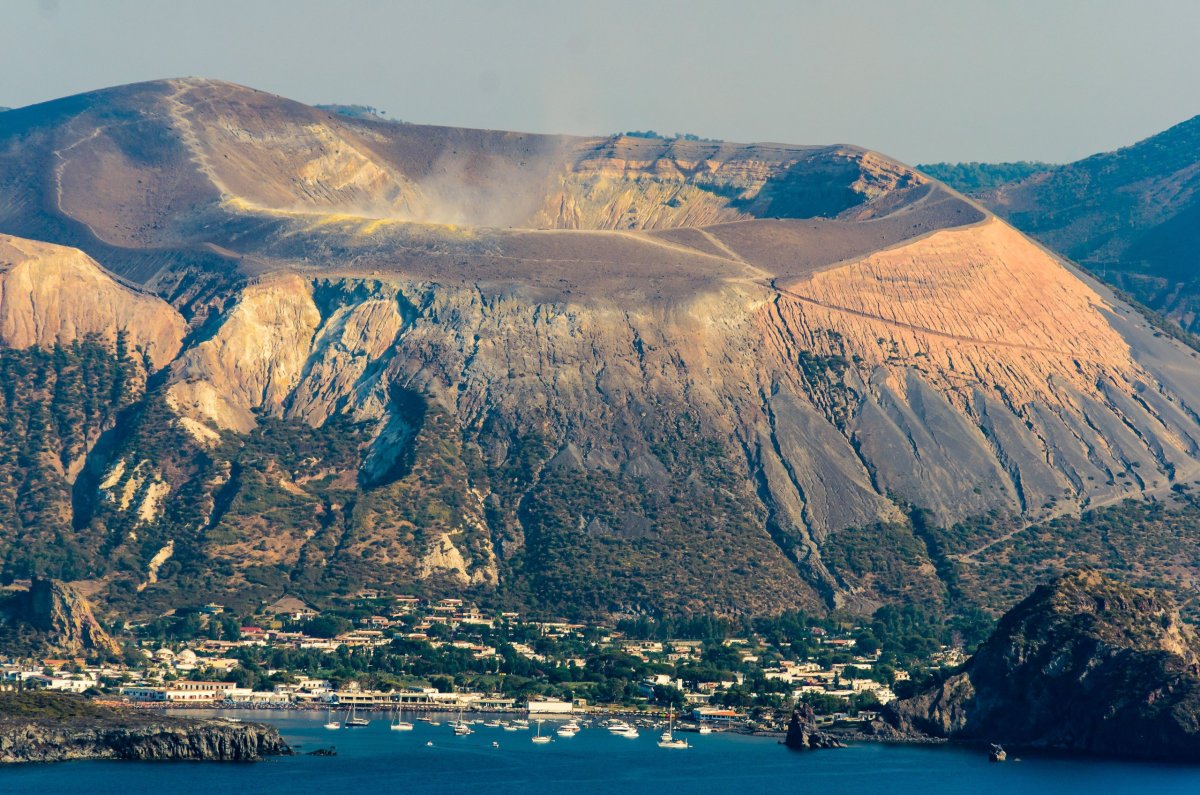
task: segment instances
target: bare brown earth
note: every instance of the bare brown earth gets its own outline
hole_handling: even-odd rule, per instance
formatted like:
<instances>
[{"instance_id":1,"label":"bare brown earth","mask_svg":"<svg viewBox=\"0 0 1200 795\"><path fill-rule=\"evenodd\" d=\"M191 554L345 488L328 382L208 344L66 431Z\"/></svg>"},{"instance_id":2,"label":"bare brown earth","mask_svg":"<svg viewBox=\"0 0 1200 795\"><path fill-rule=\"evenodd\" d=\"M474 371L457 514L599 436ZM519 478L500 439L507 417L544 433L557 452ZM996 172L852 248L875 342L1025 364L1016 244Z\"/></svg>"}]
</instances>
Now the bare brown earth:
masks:
<instances>
[{"instance_id":1,"label":"bare brown earth","mask_svg":"<svg viewBox=\"0 0 1200 795\"><path fill-rule=\"evenodd\" d=\"M231 84L179 79L113 89L2 114L0 128L0 231L83 248L115 273L161 295L154 318L183 314L191 332L164 370L159 419L175 430L137 426L94 456L96 501L74 523L108 535L122 568L89 573L138 584L145 600L191 575L216 588L259 593L377 584L507 590L543 606L606 610L676 609L769 612L800 605L868 608L893 598L942 598L930 555L910 533L895 588L877 571L837 564L852 534L876 535L916 505L944 524L995 511L1035 519L1164 488L1200 472L1200 380L1192 350L1158 334L1121 301L957 194L885 156L848 146L745 145L616 137L586 139L438 128L345 118ZM288 458L261 435L298 426L328 445ZM88 316L87 306L63 294L56 314ZM269 460L238 458L270 448Z\"/></svg>"},{"instance_id":2,"label":"bare brown earth","mask_svg":"<svg viewBox=\"0 0 1200 795\"><path fill-rule=\"evenodd\" d=\"M1200 241L1200 115L1137 143L1060 166L1046 166L1020 179L975 191L976 198L1015 226L1109 281L1193 332L1200 328L1200 287L1197 252Z\"/></svg>"}]
</instances>

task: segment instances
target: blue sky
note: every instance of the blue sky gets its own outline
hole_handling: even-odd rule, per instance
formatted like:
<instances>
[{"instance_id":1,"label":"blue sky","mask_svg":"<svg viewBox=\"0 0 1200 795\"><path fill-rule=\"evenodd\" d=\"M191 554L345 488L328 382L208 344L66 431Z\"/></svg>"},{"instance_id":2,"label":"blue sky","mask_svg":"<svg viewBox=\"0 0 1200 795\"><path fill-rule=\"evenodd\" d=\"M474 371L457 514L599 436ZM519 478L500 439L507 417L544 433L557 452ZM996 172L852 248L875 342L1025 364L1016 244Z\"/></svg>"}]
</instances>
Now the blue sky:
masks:
<instances>
[{"instance_id":1,"label":"blue sky","mask_svg":"<svg viewBox=\"0 0 1200 795\"><path fill-rule=\"evenodd\" d=\"M163 77L194 75L225 79L309 102L369 103L407 121L531 131L594 134L633 129L692 132L731 140L861 144L913 163L940 160L1070 159L1128 144L1200 113L1200 3L1194 0L975 2L971 0L892 0L888 2L607 0L603 2L399 2L276 0L138 2L134 0L5 0L0 9L5 36L0 52L0 105L19 106L100 87Z\"/></svg>"}]
</instances>

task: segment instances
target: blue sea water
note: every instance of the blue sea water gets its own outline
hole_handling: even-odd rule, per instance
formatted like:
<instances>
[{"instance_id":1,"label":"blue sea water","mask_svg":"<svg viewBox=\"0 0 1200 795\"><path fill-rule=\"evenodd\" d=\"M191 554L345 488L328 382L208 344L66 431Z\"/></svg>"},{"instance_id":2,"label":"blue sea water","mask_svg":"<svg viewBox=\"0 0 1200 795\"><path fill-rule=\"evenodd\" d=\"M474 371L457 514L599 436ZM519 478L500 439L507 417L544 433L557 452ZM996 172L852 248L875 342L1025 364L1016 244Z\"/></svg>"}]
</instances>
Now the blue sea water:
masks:
<instances>
[{"instance_id":1,"label":"blue sea water","mask_svg":"<svg viewBox=\"0 0 1200 795\"><path fill-rule=\"evenodd\" d=\"M332 731L323 729L324 714L284 712L231 713L236 717L274 723L300 752L336 745L337 757L294 756L254 764L82 762L0 768L0 793L127 795L154 793L158 795L254 795L327 793L470 793L477 795L548 793L575 795L663 792L733 795L812 793L827 795L995 793L1200 793L1200 767L1040 757L992 765L981 752L956 748L865 744L829 751L792 752L772 739L727 734L685 735L694 746L684 751L657 748L657 731L643 730L638 740L623 739L600 729L585 729L576 736L537 746L529 740L533 732L509 732L477 725L471 737L453 737L448 720L439 727L417 722L414 732L390 732L386 718L378 717L366 728Z\"/></svg>"}]
</instances>

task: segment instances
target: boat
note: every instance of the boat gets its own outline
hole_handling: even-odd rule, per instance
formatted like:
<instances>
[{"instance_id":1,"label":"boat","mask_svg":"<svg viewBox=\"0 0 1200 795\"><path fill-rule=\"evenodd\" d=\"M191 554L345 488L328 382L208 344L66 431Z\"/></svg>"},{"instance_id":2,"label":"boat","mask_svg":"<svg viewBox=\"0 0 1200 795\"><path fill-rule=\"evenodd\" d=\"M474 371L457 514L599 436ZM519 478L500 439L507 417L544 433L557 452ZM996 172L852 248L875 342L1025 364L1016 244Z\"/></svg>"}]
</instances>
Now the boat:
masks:
<instances>
[{"instance_id":1,"label":"boat","mask_svg":"<svg viewBox=\"0 0 1200 795\"><path fill-rule=\"evenodd\" d=\"M700 724L698 731L699 734L704 735L711 734L713 731L712 727L707 724Z\"/></svg>"},{"instance_id":2,"label":"boat","mask_svg":"<svg viewBox=\"0 0 1200 795\"><path fill-rule=\"evenodd\" d=\"M613 720L608 723L606 727L611 733L620 735L634 727L622 720Z\"/></svg>"},{"instance_id":3,"label":"boat","mask_svg":"<svg viewBox=\"0 0 1200 795\"><path fill-rule=\"evenodd\" d=\"M503 730L509 732L514 732L522 730L522 727L517 726L512 724L507 723L503 725Z\"/></svg>"},{"instance_id":4,"label":"boat","mask_svg":"<svg viewBox=\"0 0 1200 795\"><path fill-rule=\"evenodd\" d=\"M658 742L658 747L672 749L685 749L691 747L686 739L675 739L673 728L673 716L672 714L667 730L662 733Z\"/></svg>"},{"instance_id":5,"label":"boat","mask_svg":"<svg viewBox=\"0 0 1200 795\"><path fill-rule=\"evenodd\" d=\"M483 725L488 728L500 728L502 724L499 720L492 720L484 723Z\"/></svg>"},{"instance_id":6,"label":"boat","mask_svg":"<svg viewBox=\"0 0 1200 795\"><path fill-rule=\"evenodd\" d=\"M464 721L462 717L462 712L460 709L460 714L458 720L452 725L454 736L467 736L474 733L469 723Z\"/></svg>"},{"instance_id":7,"label":"boat","mask_svg":"<svg viewBox=\"0 0 1200 795\"><path fill-rule=\"evenodd\" d=\"M639 733L637 728L631 726L623 731L616 733L620 736L629 739L635 739L639 737Z\"/></svg>"},{"instance_id":8,"label":"boat","mask_svg":"<svg viewBox=\"0 0 1200 795\"><path fill-rule=\"evenodd\" d=\"M411 731L414 729L414 725L410 722L401 720L402 716L402 710L397 710L395 717L390 726L391 731Z\"/></svg>"},{"instance_id":9,"label":"boat","mask_svg":"<svg viewBox=\"0 0 1200 795\"><path fill-rule=\"evenodd\" d=\"M341 728L341 724L333 718L331 710L327 712L327 720L324 725L324 728L328 730L337 730Z\"/></svg>"},{"instance_id":10,"label":"boat","mask_svg":"<svg viewBox=\"0 0 1200 795\"><path fill-rule=\"evenodd\" d=\"M343 727L346 728L364 727L370 724L369 719L357 717L355 709L352 705L348 716L343 723Z\"/></svg>"},{"instance_id":11,"label":"boat","mask_svg":"<svg viewBox=\"0 0 1200 795\"><path fill-rule=\"evenodd\" d=\"M579 730L577 726L572 727L572 724L565 724L556 728L556 734L561 737L573 737Z\"/></svg>"},{"instance_id":12,"label":"boat","mask_svg":"<svg viewBox=\"0 0 1200 795\"><path fill-rule=\"evenodd\" d=\"M541 728L542 722L540 719L537 723L537 734L530 740L536 744L545 744L549 743L553 740L550 736L541 734Z\"/></svg>"}]
</instances>

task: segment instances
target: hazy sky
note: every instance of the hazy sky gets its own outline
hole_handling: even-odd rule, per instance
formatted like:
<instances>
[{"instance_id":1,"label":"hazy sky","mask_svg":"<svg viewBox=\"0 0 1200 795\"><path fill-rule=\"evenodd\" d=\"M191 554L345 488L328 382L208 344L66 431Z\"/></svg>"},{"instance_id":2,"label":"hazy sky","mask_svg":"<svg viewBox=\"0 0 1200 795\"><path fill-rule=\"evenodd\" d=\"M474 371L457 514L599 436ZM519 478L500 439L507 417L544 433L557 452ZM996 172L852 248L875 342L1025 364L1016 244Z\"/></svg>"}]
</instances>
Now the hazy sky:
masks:
<instances>
[{"instance_id":1,"label":"hazy sky","mask_svg":"<svg viewBox=\"0 0 1200 795\"><path fill-rule=\"evenodd\" d=\"M369 103L407 121L519 130L597 134L633 129L689 132L737 141L851 142L883 151L906 161L1038 159L1064 161L1133 142L1200 113L1200 0L1029 0L1025 2L946 0L867 2L756 2L752 0L493 2L170 0L155 1L0 0L0 105L19 106L108 85L186 75L226 79L308 102Z\"/></svg>"}]
</instances>

